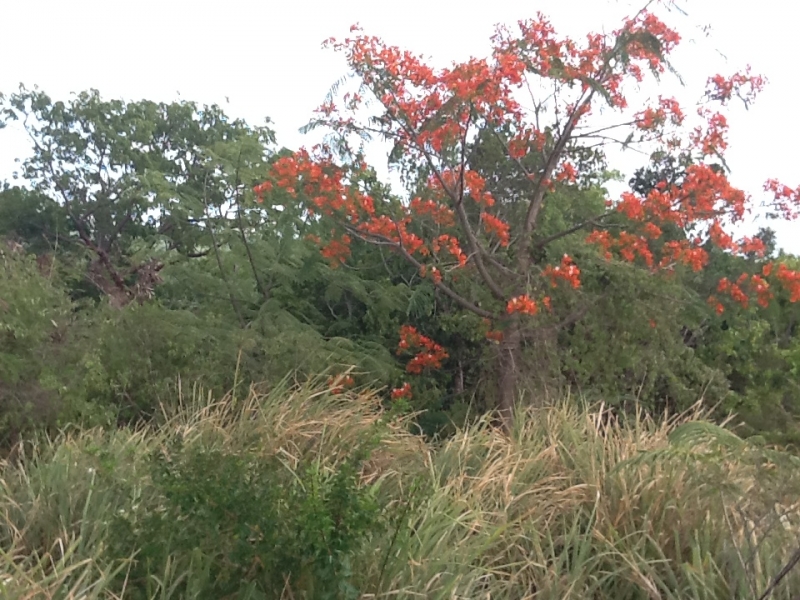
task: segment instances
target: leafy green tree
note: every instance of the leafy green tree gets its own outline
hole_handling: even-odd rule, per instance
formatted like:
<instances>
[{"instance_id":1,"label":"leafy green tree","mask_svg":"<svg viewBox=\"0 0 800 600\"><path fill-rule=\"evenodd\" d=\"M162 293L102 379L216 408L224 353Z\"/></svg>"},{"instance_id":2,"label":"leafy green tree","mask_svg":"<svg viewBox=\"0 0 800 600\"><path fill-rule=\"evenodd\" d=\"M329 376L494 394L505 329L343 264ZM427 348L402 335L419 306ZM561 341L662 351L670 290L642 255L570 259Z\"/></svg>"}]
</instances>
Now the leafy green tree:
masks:
<instances>
[{"instance_id":1,"label":"leafy green tree","mask_svg":"<svg viewBox=\"0 0 800 600\"><path fill-rule=\"evenodd\" d=\"M61 220L69 223L58 238L51 228L42 231L51 245L74 246L84 254L84 277L103 295L119 306L148 297L159 280L164 251L173 249L188 257L215 248L214 221L235 204L244 182L265 164L273 133L266 127L251 128L242 121L228 119L218 106L200 108L191 102L170 103L106 101L95 91L78 93L68 102L54 101L43 92L22 87L19 92L0 99L0 122L20 121L34 144L32 156L23 162L21 176L38 194L54 199Z\"/></svg>"},{"instance_id":2,"label":"leafy green tree","mask_svg":"<svg viewBox=\"0 0 800 600\"><path fill-rule=\"evenodd\" d=\"M175 396L178 377L188 385L197 382L220 394L235 384L278 381L291 371L312 375L329 368L333 375L357 365L362 381L387 385L400 377L392 344L385 335L405 311L405 289L401 281L390 281L378 256L366 257L363 270L332 270L306 238L319 229L279 194L260 204L253 202L252 184L264 177L269 162L282 155L272 150L273 132L228 118L219 107L201 107L189 102L166 104L104 100L95 90L75 95L69 102L54 101L41 91L24 89L2 100L2 119L23 121L34 144L32 157L24 162L21 174L25 187L6 187L0 191L0 233L36 256L41 268L61 276L73 300L108 298L116 311L81 302L70 339L75 351L73 368L82 375L67 392L99 406L115 407L125 419L153 413L158 404Z\"/></svg>"}]
</instances>

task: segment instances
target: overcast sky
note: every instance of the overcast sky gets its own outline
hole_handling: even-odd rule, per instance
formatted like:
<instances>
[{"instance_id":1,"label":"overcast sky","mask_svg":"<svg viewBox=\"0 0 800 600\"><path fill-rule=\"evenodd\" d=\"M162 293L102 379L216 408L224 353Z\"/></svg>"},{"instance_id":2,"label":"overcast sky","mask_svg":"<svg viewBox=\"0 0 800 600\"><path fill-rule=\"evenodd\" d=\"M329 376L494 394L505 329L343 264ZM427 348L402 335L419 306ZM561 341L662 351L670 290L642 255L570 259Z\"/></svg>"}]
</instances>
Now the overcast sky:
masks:
<instances>
[{"instance_id":1,"label":"overcast sky","mask_svg":"<svg viewBox=\"0 0 800 600\"><path fill-rule=\"evenodd\" d=\"M0 91L10 93L21 83L38 86L52 96L65 99L69 93L96 87L104 97L164 101L182 99L221 104L229 114L258 124L271 117L281 145L296 148L309 142L298 131L322 100L332 84L346 72L341 56L320 46L325 38L347 36L350 25L358 21L366 32L430 57L441 66L473 56L485 56L495 23L512 23L541 11L550 17L558 32L573 35L617 27L622 16L636 11L642 3L624 0L487 0L474 5L456 1L404 0L395 3L370 0L224 0L219 2L172 0L4 0L0 28ZM800 18L800 3L787 0L735 2L728 0L680 0L688 16L674 15L685 40L675 62L688 87L674 93L692 103L710 73L729 73L748 64L769 79L769 85L754 107L732 113L729 158L733 182L760 199L762 182L773 176L794 187L800 183L795 141L800 139L800 121L795 115L800 85L798 81L796 28ZM11 177L13 158L27 154L26 137L16 128L0 131L0 179ZM800 254L800 223L773 225L785 250ZM705 38L700 29L710 24L711 38Z\"/></svg>"}]
</instances>

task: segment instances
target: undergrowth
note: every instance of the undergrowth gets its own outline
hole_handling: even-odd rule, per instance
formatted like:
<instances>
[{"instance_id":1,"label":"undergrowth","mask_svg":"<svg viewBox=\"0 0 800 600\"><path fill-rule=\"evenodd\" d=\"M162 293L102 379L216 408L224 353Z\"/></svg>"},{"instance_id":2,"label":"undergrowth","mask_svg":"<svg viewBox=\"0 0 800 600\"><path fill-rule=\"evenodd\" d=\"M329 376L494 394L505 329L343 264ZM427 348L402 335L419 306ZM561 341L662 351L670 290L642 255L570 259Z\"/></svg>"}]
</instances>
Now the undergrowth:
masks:
<instances>
[{"instance_id":1,"label":"undergrowth","mask_svg":"<svg viewBox=\"0 0 800 600\"><path fill-rule=\"evenodd\" d=\"M482 420L442 442L428 442L410 433L411 420L383 412L379 397L366 389L334 395L319 381L211 401L199 391L162 415L159 426L105 430L66 431L55 438L27 438L3 464L0 482L0 596L4 598L259 599L451 598L532 599L668 599L795 598L800 592L800 570L775 580L798 547L800 476L797 458L742 440L698 411L657 421L641 413L616 422L602 408L567 399L555 406L520 412L515 432L506 436Z\"/></svg>"}]
</instances>

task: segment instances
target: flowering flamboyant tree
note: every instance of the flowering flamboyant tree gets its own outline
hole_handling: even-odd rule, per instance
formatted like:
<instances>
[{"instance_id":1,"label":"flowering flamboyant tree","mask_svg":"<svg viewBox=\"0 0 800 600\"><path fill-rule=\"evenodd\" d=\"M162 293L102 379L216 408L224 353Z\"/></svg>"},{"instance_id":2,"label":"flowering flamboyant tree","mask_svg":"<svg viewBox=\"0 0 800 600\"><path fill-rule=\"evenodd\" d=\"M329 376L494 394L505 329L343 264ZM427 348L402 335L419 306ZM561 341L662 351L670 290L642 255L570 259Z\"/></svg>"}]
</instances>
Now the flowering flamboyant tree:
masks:
<instances>
[{"instance_id":1,"label":"flowering flamboyant tree","mask_svg":"<svg viewBox=\"0 0 800 600\"><path fill-rule=\"evenodd\" d=\"M326 144L275 162L268 179L255 189L259 195L278 185L304 203L308 213L328 225L329 237L319 240L323 253L334 265L347 261L351 244L357 241L391 248L460 308L485 319L488 339L497 344L499 412L508 426L516 397L522 346L536 340L536 320L552 308L554 287L569 291L581 287L581 265L568 253L543 263L541 248L581 232L605 260L623 260L654 273L669 273L678 267L703 270L709 243L735 253L764 252L760 239L736 239L728 232L750 209L750 197L731 185L720 163L726 149L728 125L723 110L735 96L749 104L764 85L763 79L748 72L709 77L705 96L690 120L676 100L662 97L642 107L628 107L629 91L643 81L647 72L657 77L669 66L667 60L681 37L654 14L644 9L611 34L590 34L582 41L560 38L543 15L495 32L491 57L435 70L416 56L352 29L354 36L326 42L344 53L360 84L359 91L321 105L316 122L330 127L341 142L336 153ZM643 194L633 189L606 203L603 211L553 232L540 228L545 204L559 201L559 189L586 186L585 157L610 128L629 130L613 139L649 143L654 159L679 155L687 166L679 178L663 178ZM360 153L348 151L347 141L353 135L378 135L394 144L390 159L399 167L412 194L405 203L376 202L363 183L367 168ZM717 295L709 299L720 312L727 301L768 303L776 281L790 289L792 300L800 300L800 273L766 262L762 274L720 281ZM526 183L523 191L499 198L488 189L496 189L469 160L481 133L489 131L500 141L505 160ZM402 329L399 353L412 352L409 374L440 365L447 351L408 325ZM788 219L800 214L800 191L770 180L765 187L772 205ZM613 112L625 116L623 125L606 125ZM668 237L664 231L678 229L684 235ZM393 396L410 394L410 387L403 386Z\"/></svg>"}]
</instances>

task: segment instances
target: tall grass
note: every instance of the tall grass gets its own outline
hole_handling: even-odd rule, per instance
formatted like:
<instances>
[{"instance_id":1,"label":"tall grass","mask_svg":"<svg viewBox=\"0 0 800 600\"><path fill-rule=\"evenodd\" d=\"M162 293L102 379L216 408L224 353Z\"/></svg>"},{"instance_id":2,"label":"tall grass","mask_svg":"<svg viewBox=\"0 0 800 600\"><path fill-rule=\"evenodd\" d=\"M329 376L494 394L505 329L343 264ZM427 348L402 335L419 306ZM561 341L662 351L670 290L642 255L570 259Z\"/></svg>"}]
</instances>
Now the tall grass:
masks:
<instances>
[{"instance_id":1,"label":"tall grass","mask_svg":"<svg viewBox=\"0 0 800 600\"><path fill-rule=\"evenodd\" d=\"M197 390L173 409L164 411L160 425L137 429L69 431L54 439L28 439L0 469L0 598L267 598L716 599L772 597L789 600L800 595L800 568L769 588L800 543L800 467L796 458L743 441L722 427L711 424L699 410L663 421L640 414L616 422L600 407L567 399L553 407L520 412L515 432L506 436L482 420L442 442L425 442L410 433L409 421L384 413L378 397L367 390L334 395L319 381L213 401Z\"/></svg>"}]
</instances>

